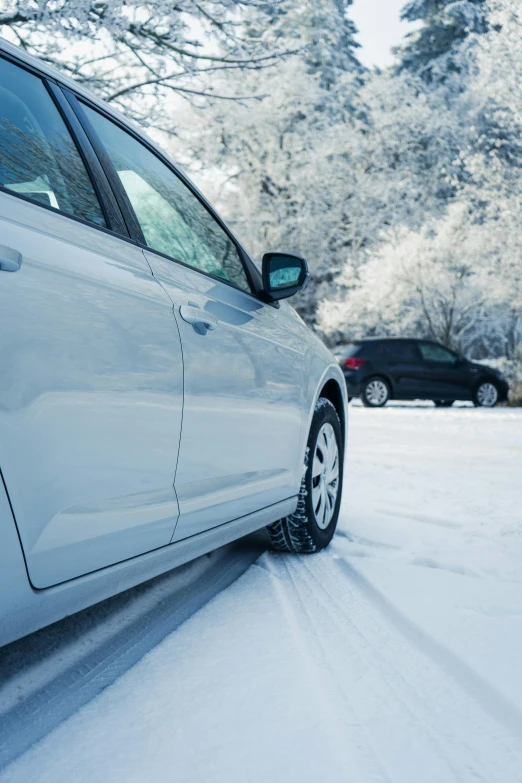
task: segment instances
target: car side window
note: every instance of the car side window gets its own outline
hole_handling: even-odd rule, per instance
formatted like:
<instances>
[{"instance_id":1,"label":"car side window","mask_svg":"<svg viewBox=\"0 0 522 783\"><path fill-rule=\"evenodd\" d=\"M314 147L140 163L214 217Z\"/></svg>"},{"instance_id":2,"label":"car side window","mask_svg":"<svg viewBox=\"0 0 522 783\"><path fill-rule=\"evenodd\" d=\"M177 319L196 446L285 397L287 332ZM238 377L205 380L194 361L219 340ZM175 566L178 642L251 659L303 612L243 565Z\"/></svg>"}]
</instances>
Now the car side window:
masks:
<instances>
[{"instance_id":1,"label":"car side window","mask_svg":"<svg viewBox=\"0 0 522 783\"><path fill-rule=\"evenodd\" d=\"M23 195L38 203L52 207L100 226L106 226L102 210L91 181L77 148L41 78L0 57L0 185L7 190Z\"/></svg>"},{"instance_id":2,"label":"car side window","mask_svg":"<svg viewBox=\"0 0 522 783\"><path fill-rule=\"evenodd\" d=\"M83 105L83 109L103 144L108 155L118 174L140 224L147 246L204 273L218 277L247 292L251 291L243 264L234 243L200 201L175 173L144 145L117 125L90 107Z\"/></svg>"},{"instance_id":3,"label":"car side window","mask_svg":"<svg viewBox=\"0 0 522 783\"><path fill-rule=\"evenodd\" d=\"M420 343L419 347L420 347L421 354L424 360L434 362L449 364L457 364L457 356L443 347L435 344L427 343Z\"/></svg>"},{"instance_id":4,"label":"car side window","mask_svg":"<svg viewBox=\"0 0 522 783\"><path fill-rule=\"evenodd\" d=\"M396 343L386 343L386 353L390 361L395 362L419 362L420 359L414 344L398 342Z\"/></svg>"}]
</instances>

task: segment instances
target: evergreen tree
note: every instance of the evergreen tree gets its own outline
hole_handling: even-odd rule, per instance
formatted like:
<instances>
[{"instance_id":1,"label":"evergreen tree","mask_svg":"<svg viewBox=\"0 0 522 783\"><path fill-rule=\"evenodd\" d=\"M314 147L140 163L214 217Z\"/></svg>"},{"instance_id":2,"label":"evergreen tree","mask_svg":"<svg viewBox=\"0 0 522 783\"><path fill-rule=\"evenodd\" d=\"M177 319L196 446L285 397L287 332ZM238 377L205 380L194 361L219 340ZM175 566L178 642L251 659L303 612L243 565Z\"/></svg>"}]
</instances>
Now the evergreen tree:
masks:
<instances>
[{"instance_id":1,"label":"evergreen tree","mask_svg":"<svg viewBox=\"0 0 522 783\"><path fill-rule=\"evenodd\" d=\"M449 74L461 72L463 65L458 53L460 46L471 33L483 33L487 31L488 0L411 0L404 8L401 15L402 19L411 22L422 22L422 27L417 31L410 34L406 44L397 50L400 56L400 70L408 70L421 76L427 81L444 81Z\"/></svg>"},{"instance_id":2,"label":"evergreen tree","mask_svg":"<svg viewBox=\"0 0 522 783\"><path fill-rule=\"evenodd\" d=\"M356 70L361 71L362 67L354 51L361 45L354 39L357 32L355 25L348 15L348 10L354 0L323 0L319 3L315 0L302 0L298 3L293 0L282 0L263 9L265 13L271 13L271 24L269 30L264 33L263 39L273 38L275 44L281 46L284 42L285 48L303 47L303 58L309 74L319 74L321 88L331 89L335 84L340 74Z\"/></svg>"}]
</instances>

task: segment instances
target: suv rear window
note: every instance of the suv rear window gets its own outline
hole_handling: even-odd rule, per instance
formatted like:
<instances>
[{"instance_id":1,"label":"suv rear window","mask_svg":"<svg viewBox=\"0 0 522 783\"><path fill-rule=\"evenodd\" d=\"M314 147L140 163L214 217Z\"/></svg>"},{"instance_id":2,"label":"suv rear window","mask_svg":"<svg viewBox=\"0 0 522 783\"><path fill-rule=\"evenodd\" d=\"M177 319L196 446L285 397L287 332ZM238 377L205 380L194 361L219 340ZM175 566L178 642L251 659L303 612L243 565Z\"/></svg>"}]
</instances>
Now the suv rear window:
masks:
<instances>
[{"instance_id":1,"label":"suv rear window","mask_svg":"<svg viewBox=\"0 0 522 783\"><path fill-rule=\"evenodd\" d=\"M349 344L341 346L337 349L336 348L335 354L341 359L349 358L353 357L358 356L361 349L361 343L349 343Z\"/></svg>"},{"instance_id":2,"label":"suv rear window","mask_svg":"<svg viewBox=\"0 0 522 783\"><path fill-rule=\"evenodd\" d=\"M344 359L355 357L364 357L368 358L382 355L382 343L377 341L366 342L362 341L355 341L343 346L335 353L339 358Z\"/></svg>"}]
</instances>

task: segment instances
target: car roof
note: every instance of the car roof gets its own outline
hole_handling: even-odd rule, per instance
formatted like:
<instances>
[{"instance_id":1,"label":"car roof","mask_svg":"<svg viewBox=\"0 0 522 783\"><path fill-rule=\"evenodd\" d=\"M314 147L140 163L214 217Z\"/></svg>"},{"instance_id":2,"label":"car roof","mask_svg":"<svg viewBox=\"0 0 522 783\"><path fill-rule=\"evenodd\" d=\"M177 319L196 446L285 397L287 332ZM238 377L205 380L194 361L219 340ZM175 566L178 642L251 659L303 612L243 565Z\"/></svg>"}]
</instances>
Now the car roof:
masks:
<instances>
[{"instance_id":1,"label":"car roof","mask_svg":"<svg viewBox=\"0 0 522 783\"><path fill-rule=\"evenodd\" d=\"M385 337L381 338L374 337L370 338L364 338L349 340L342 344L344 345L357 344L371 343L394 342L417 342L421 341L426 342L432 342L423 338L395 338Z\"/></svg>"}]
</instances>

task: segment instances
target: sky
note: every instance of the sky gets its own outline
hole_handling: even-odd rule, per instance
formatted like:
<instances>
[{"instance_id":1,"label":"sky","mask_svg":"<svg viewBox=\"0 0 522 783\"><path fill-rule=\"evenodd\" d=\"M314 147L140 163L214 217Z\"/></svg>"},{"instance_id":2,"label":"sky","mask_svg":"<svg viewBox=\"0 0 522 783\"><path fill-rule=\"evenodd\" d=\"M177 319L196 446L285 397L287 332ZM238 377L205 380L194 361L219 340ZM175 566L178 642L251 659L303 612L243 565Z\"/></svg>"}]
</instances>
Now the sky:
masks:
<instances>
[{"instance_id":1,"label":"sky","mask_svg":"<svg viewBox=\"0 0 522 783\"><path fill-rule=\"evenodd\" d=\"M410 31L415 29L416 25L400 21L400 12L407 0L355 0L349 12L359 31L357 38L362 47L358 52L359 59L367 66L374 66L385 67L393 63L392 47L400 43L404 35Z\"/></svg>"}]
</instances>

